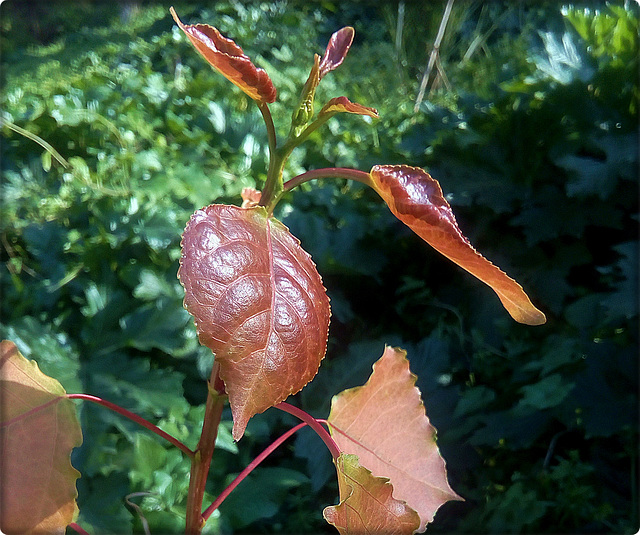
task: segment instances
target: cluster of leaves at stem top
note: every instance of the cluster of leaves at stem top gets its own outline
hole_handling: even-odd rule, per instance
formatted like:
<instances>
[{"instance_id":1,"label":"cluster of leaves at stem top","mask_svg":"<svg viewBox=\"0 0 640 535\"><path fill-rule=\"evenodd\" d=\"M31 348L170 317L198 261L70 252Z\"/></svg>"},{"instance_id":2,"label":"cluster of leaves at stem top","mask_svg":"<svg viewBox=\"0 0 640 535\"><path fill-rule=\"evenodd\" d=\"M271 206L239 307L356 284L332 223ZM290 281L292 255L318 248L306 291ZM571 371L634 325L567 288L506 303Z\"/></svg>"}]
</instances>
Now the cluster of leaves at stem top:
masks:
<instances>
[{"instance_id":1,"label":"cluster of leaves at stem top","mask_svg":"<svg viewBox=\"0 0 640 535\"><path fill-rule=\"evenodd\" d=\"M208 24L184 25L171 7L173 18L201 55L214 67L256 102L266 122L271 159L262 194L254 191L247 194L242 208L225 205L211 205L193 214L183 234L179 278L185 289L184 307L194 316L200 341L215 353L233 415L233 435L236 440L242 438L250 417L277 404L303 388L315 375L326 350L330 313L329 300L314 263L287 228L271 215L284 189L282 173L284 162L293 149L332 116L341 111L377 117L375 109L351 102L345 97L332 98L313 119L316 87L323 77L342 63L353 40L354 28L344 28L332 35L322 60L317 54L293 115L288 139L279 147L267 104L276 100L276 91L267 73L253 64L240 47ZM545 315L535 307L519 285L476 251L462 233L437 181L422 169L406 166L377 165L368 173L346 169L319 170L311 177L332 176L357 180L371 186L389 206L393 214L437 250L493 288L512 317L523 324L538 325L545 322ZM341 497L346 479L355 478L357 461L342 457L336 461L341 483ZM349 515L335 508L326 517L342 531L358 530ZM416 506L421 516L416 524L401 515L402 532L422 531L432 518ZM457 496L449 489L446 479L440 487L447 489L434 500L440 503ZM298 185L303 179L293 178L288 184ZM379 397L375 402L384 406L389 402ZM379 476L391 476L383 469ZM364 484L370 491L375 485Z\"/></svg>"},{"instance_id":2,"label":"cluster of leaves at stem top","mask_svg":"<svg viewBox=\"0 0 640 535\"><path fill-rule=\"evenodd\" d=\"M210 64L257 102L268 127L271 160L263 193L248 191L242 207L214 204L193 213L184 232L178 276L185 290L184 306L194 316L200 342L216 353L212 388L221 391L223 382L233 415L233 439L241 439L250 418L298 392L314 377L325 354L331 310L325 288L313 262L298 240L271 214L282 193L309 179L332 176L361 181L375 190L398 219L445 256L491 287L514 319L534 326L545 322L545 316L532 303L519 285L476 251L462 233L437 181L421 169L408 166L375 165L369 173L350 169L320 169L293 178L285 185L282 176L283 164L293 149L336 113L344 112L377 117L377 111L339 96L328 101L314 119L315 91L324 76L341 65L354 39L354 28L346 27L333 34L322 58L317 55L292 117L288 139L279 147L267 104L276 100L276 90L267 73L254 65L241 48L210 25L183 25L172 7L171 12L178 25ZM336 395L327 422L339 451L333 456L338 476L340 504L325 509L324 517L342 533L378 532L406 534L423 531L445 501L461 499L448 484L444 462L435 443L435 429L431 426L404 351L387 347L366 385ZM0 423L4 451L2 463L5 515L2 520L3 531L20 532L35 530L61 531L77 518L75 481L79 475L69 462L70 451L81 444L82 437L72 404L59 383L43 374L19 353L14 343L4 341L0 346L1 385L14 401ZM31 449L28 457L44 461L45 471L36 463L21 464L25 442ZM199 512L196 524L205 523Z\"/></svg>"}]
</instances>

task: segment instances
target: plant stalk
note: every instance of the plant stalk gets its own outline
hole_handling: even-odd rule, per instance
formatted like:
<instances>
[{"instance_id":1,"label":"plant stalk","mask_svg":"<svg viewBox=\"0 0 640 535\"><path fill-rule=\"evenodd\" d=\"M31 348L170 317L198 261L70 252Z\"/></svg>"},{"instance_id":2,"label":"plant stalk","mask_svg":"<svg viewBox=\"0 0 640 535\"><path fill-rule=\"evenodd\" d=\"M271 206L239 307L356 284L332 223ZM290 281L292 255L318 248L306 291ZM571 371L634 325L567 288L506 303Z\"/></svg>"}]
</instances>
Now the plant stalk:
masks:
<instances>
[{"instance_id":1,"label":"plant stalk","mask_svg":"<svg viewBox=\"0 0 640 535\"><path fill-rule=\"evenodd\" d=\"M340 449L331 436L320 424L316 419L301 409L286 402L282 402L274 406L276 408L297 417L311 427L323 441L331 453L331 454L335 461L340 455Z\"/></svg>"},{"instance_id":2,"label":"plant stalk","mask_svg":"<svg viewBox=\"0 0 640 535\"><path fill-rule=\"evenodd\" d=\"M223 409L227 397L220 387L221 383L219 376L219 362L214 361L209 385L202 431L191 465L190 480L187 501L186 524L185 531L186 535L199 535L204 527L205 520L202 514L202 506L205 488Z\"/></svg>"},{"instance_id":3,"label":"plant stalk","mask_svg":"<svg viewBox=\"0 0 640 535\"><path fill-rule=\"evenodd\" d=\"M163 438L178 448L193 459L194 452L176 438L162 430L155 425L138 415L111 402L102 399L96 396L85 394L68 394L64 397L68 399L78 399L92 402L109 409L131 420L148 429L157 435Z\"/></svg>"},{"instance_id":4,"label":"plant stalk","mask_svg":"<svg viewBox=\"0 0 640 535\"><path fill-rule=\"evenodd\" d=\"M436 63L436 60L439 54L440 47L450 15L454 0L448 0L442 18L434 43L429 59L427 67L422 78L418 95L414 107L414 113L417 113L424 96L431 72Z\"/></svg>"},{"instance_id":5,"label":"plant stalk","mask_svg":"<svg viewBox=\"0 0 640 535\"><path fill-rule=\"evenodd\" d=\"M266 178L259 205L267 207L270 213L282 192L283 182L282 173L287 155L282 153L277 148L277 139L273 120L268 105L264 102L258 102L258 106L265 122L267 133L269 149L269 165Z\"/></svg>"},{"instance_id":6,"label":"plant stalk","mask_svg":"<svg viewBox=\"0 0 640 535\"><path fill-rule=\"evenodd\" d=\"M284 193L293 186L286 188L283 182L283 171L285 163L293 150L304 141L316 130L327 122L336 113L328 113L321 115L304 129L300 135L296 136L290 136L283 146L278 149L275 130L271 114L267 104L259 101L258 106L264 119L267 131L269 146L270 158L267 176L260 200L259 205L267 208L269 214L272 214L276 204Z\"/></svg>"},{"instance_id":7,"label":"plant stalk","mask_svg":"<svg viewBox=\"0 0 640 535\"><path fill-rule=\"evenodd\" d=\"M305 421L290 429L282 435L271 444L248 465L234 479L220 494L210 506L203 512L203 517L206 521L226 498L249 474L284 442L292 435L302 428L308 425Z\"/></svg>"},{"instance_id":8,"label":"plant stalk","mask_svg":"<svg viewBox=\"0 0 640 535\"><path fill-rule=\"evenodd\" d=\"M307 171L291 179L284 184L283 189L286 192L303 183L312 180L320 178L342 178L360 182L372 187L372 181L369 174L363 171L347 168L324 168Z\"/></svg>"}]
</instances>

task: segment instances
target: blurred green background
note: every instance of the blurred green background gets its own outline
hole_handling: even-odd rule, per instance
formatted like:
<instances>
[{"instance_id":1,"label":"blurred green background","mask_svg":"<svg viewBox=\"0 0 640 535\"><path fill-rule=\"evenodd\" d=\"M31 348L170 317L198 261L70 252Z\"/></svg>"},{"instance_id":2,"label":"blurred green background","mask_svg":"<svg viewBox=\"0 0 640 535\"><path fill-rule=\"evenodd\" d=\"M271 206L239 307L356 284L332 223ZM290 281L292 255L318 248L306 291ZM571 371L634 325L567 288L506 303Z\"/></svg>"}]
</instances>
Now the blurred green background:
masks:
<instances>
[{"instance_id":1,"label":"blurred green background","mask_svg":"<svg viewBox=\"0 0 640 535\"><path fill-rule=\"evenodd\" d=\"M638 8L636 1L577 3L456 0L453 5L434 74L415 112L416 96L443 13L444 2L245 2L173 3L184 23L209 22L237 41L257 65L266 69L280 93L271 108L280 138L287 134L291 112L316 52L321 54L331 33L346 24L356 27L356 40L344 64L321 82L317 104L339 95L379 110L379 121L339 115L294 153L285 171L287 178L314 167L341 166L370 170L371 165L403 163L426 168L440 182L461 227L477 249L519 281L548 318L546 326L532 328L512 322L492 291L440 256L396 220L373 192L358 184L327 180L298 187L278 206L278 215L314 257L332 300L333 313L328 351L317 378L293 401L316 416L327 417L332 394L365 381L385 342L406 348L455 489L467 501L445 504L428 530L434 533L632 533L638 530ZM173 23L166 3L141 1L5 2L0 9L2 78L1 107L1 333L70 391L95 394L134 410L194 446L202 413L212 355L198 345L176 276L181 232L192 211L213 202L239 204L242 187L262 185L267 157L266 134L257 108L242 92L208 67ZM93 534L144 532L140 516L125 500L133 492L153 533L177 533L183 525L188 463L179 452L119 416L94 406L79 405L85 438L72 460L83 474L78 483L81 525ZM320 512L338 498L330 457L314 434L303 431L239 486L207 524L207 533L333 533ZM240 444L231 441L229 413L223 423L207 492L209 501L267 444L295 422L273 410L254 418Z\"/></svg>"}]
</instances>

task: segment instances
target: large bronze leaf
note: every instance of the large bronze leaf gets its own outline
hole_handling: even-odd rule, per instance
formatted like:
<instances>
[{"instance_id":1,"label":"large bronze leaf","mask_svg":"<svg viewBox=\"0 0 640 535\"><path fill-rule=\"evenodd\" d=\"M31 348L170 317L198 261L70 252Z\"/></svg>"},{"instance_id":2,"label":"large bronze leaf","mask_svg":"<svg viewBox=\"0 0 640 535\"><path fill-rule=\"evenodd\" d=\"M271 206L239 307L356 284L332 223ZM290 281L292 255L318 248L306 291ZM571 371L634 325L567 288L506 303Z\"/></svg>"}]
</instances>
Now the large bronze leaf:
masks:
<instances>
[{"instance_id":1,"label":"large bronze leaf","mask_svg":"<svg viewBox=\"0 0 640 535\"><path fill-rule=\"evenodd\" d=\"M268 216L264 207L242 208L224 205L211 205L194 213L183 233L179 277L185 289L185 307L194 316L200 342L213 350L220 364L220 374L228 393L234 420L233 435L236 440L242 437L248 421L252 416L278 403L299 390L314 377L325 354L330 314L329 300L314 263L295 238L281 222Z\"/></svg>"}]
</instances>

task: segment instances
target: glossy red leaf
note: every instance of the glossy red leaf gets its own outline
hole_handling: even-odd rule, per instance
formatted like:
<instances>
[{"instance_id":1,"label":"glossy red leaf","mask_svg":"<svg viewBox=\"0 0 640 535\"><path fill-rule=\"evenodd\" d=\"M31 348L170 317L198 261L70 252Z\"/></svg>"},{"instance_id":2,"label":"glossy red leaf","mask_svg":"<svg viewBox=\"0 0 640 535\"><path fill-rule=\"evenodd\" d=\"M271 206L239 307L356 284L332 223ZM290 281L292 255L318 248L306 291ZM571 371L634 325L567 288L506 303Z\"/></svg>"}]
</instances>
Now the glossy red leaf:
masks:
<instances>
[{"instance_id":1,"label":"glossy red leaf","mask_svg":"<svg viewBox=\"0 0 640 535\"><path fill-rule=\"evenodd\" d=\"M65 397L65 392L59 382L42 373L35 362L23 357L12 342L3 340L0 344L0 391L2 399L2 407L0 423L0 441L2 453L0 457L0 501L2 512L0 519L0 533L56 533L63 535L68 526L78 515L76 481L81 474L71 466L70 456L73 449L82 444L82 435L74 403Z\"/></svg>"},{"instance_id":2,"label":"glossy red leaf","mask_svg":"<svg viewBox=\"0 0 640 535\"><path fill-rule=\"evenodd\" d=\"M326 49L319 66L319 78L321 79L329 72L335 69L341 65L348 52L353 40L355 32L352 27L345 27L332 34Z\"/></svg>"},{"instance_id":3,"label":"glossy red leaf","mask_svg":"<svg viewBox=\"0 0 640 535\"><path fill-rule=\"evenodd\" d=\"M341 535L372 534L397 535L410 535L418 529L420 522L418 514L405 503L393 497L393 488L387 478L376 477L367 469L361 466L356 455L342 453L335 461L338 477L340 503L336 506L330 506L324 509L323 515L326 520L337 528Z\"/></svg>"},{"instance_id":4,"label":"glossy red leaf","mask_svg":"<svg viewBox=\"0 0 640 535\"><path fill-rule=\"evenodd\" d=\"M233 438L240 439L250 418L285 399L299 390L314 377L325 354L330 314L329 300L313 261L283 224L274 218L269 218L264 207L242 208L224 205L211 205L194 213L187 225L182 238L182 253L178 276L185 289L184 307L194 316L200 342L214 352L220 364L220 376L225 383L234 419Z\"/></svg>"},{"instance_id":5,"label":"glossy red leaf","mask_svg":"<svg viewBox=\"0 0 640 535\"><path fill-rule=\"evenodd\" d=\"M170 11L175 21L201 55L217 70L254 100L270 103L276 100L276 90L268 74L262 69L255 66L250 59L234 41L225 37L214 27L204 24L186 25L181 22L172 6Z\"/></svg>"},{"instance_id":6,"label":"glossy red leaf","mask_svg":"<svg viewBox=\"0 0 640 535\"><path fill-rule=\"evenodd\" d=\"M436 442L436 430L431 424L426 414L420 391L415 386L416 376L411 373L405 351L386 347L382 357L374 364L372 374L365 385L344 391L333 397L329 422L332 436L342 452L356 454L361 464L371 471L374 476L389 478L394 488L393 498L404 501L420 515L419 531L424 531L427 523L431 522L438 508L447 501L461 499L448 485L444 459L440 455Z\"/></svg>"},{"instance_id":7,"label":"glossy red leaf","mask_svg":"<svg viewBox=\"0 0 640 535\"><path fill-rule=\"evenodd\" d=\"M422 169L403 165L382 165L373 167L370 173L372 185L390 208L393 214L439 252L488 285L496 292L505 308L516 321L531 325L539 325L546 322L545 315L533 305L526 294L518 283L476 251L460 230L450 206L444 197L440 184Z\"/></svg>"},{"instance_id":8,"label":"glossy red leaf","mask_svg":"<svg viewBox=\"0 0 640 535\"><path fill-rule=\"evenodd\" d=\"M319 114L320 116L329 113L334 113L345 112L369 116L375 118L379 117L376 109L364 106L356 103L352 103L347 97L340 97L332 98L322 109Z\"/></svg>"}]
</instances>

